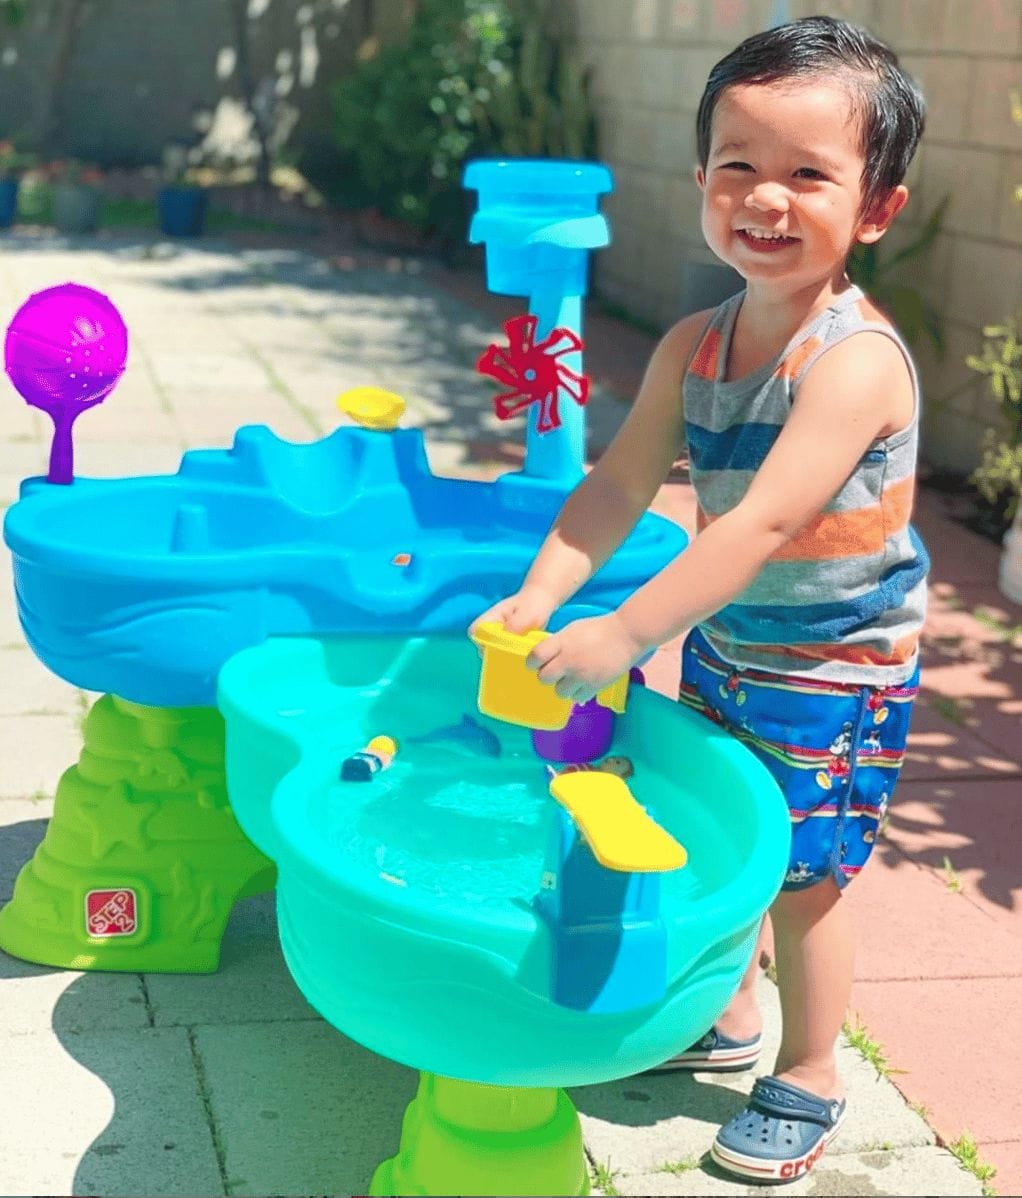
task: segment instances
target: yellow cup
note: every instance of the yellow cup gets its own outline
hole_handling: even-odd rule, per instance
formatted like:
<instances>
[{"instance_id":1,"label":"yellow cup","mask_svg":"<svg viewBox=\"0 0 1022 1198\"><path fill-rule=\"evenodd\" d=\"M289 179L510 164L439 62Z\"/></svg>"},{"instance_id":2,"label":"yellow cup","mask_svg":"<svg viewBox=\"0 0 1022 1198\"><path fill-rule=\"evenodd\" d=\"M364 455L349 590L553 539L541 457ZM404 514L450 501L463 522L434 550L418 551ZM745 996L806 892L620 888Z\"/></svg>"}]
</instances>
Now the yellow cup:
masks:
<instances>
[{"instance_id":1,"label":"yellow cup","mask_svg":"<svg viewBox=\"0 0 1022 1198\"><path fill-rule=\"evenodd\" d=\"M523 634L510 633L498 622L486 622L477 629L473 639L483 653L477 706L482 713L507 722L538 730L552 731L564 729L575 702L557 696L553 686L540 681L535 671L526 666L526 659L535 646L551 634L544 631L534 631ZM624 713L629 679L623 675L597 694L597 701L618 714Z\"/></svg>"}]
</instances>

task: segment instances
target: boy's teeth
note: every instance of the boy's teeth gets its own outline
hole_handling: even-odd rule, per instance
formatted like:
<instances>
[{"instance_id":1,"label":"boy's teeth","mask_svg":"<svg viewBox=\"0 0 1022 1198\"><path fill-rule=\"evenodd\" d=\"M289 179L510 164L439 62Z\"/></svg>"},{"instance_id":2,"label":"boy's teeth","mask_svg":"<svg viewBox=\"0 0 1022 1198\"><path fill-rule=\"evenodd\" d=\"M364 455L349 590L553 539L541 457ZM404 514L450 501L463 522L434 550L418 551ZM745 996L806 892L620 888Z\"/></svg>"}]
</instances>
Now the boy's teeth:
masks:
<instances>
[{"instance_id":1,"label":"boy's teeth","mask_svg":"<svg viewBox=\"0 0 1022 1198\"><path fill-rule=\"evenodd\" d=\"M746 234L758 239L771 240L779 240L786 239L786 236L778 233L766 233L751 229L743 230Z\"/></svg>"}]
</instances>

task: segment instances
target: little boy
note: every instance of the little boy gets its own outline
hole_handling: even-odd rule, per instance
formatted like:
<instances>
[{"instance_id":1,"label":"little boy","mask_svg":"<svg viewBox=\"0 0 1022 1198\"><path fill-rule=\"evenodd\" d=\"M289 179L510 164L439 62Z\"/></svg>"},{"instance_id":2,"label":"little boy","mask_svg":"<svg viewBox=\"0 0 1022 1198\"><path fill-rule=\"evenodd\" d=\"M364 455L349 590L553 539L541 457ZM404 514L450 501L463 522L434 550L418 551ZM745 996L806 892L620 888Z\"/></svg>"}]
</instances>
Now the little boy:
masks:
<instances>
[{"instance_id":1,"label":"little boy","mask_svg":"<svg viewBox=\"0 0 1022 1198\"><path fill-rule=\"evenodd\" d=\"M484 613L517 633L541 627L613 553L648 506L686 441L698 507L698 533L688 548L611 614L574 621L535 647L529 663L562 696L581 704L647 654L686 629L679 700L731 730L766 763L788 800L793 838L788 874L771 911L783 1021L782 1042L770 1077L757 1079L748 1106L718 1132L710 1152L720 1166L745 1178L777 1182L795 1178L814 1164L844 1119L846 1107L834 1052L853 982L853 937L842 889L867 860L902 761L910 711L918 684L918 638L924 615L928 559L910 524L920 397L911 357L889 320L849 281L844 268L852 248L879 241L908 199L903 179L924 125L924 100L891 51L863 30L829 17L811 17L750 37L714 67L701 100L697 125L703 234L712 250L745 278L745 290L716 309L687 317L668 331L654 352L633 409L608 450L565 503L519 591ZM758 951L737 994L714 1028L665 1068L751 1069L759 1054L761 1019L755 1000Z\"/></svg>"}]
</instances>

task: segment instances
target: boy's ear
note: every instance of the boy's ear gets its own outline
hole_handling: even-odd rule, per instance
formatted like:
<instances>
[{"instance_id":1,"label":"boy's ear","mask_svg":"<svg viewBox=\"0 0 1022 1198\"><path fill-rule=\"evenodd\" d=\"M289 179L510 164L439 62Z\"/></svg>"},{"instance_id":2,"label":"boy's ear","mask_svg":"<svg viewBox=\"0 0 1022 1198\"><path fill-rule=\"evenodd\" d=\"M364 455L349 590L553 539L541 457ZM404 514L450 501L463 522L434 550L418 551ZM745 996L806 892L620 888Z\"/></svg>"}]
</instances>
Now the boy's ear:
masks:
<instances>
[{"instance_id":1,"label":"boy's ear","mask_svg":"<svg viewBox=\"0 0 1022 1198\"><path fill-rule=\"evenodd\" d=\"M875 243L884 235L897 215L904 207L909 197L908 187L899 184L875 200L859 227L856 237L857 242L867 244Z\"/></svg>"},{"instance_id":2,"label":"boy's ear","mask_svg":"<svg viewBox=\"0 0 1022 1198\"><path fill-rule=\"evenodd\" d=\"M698 163L694 169L694 175L697 185L701 191L705 189L706 180L704 167Z\"/></svg>"}]
</instances>

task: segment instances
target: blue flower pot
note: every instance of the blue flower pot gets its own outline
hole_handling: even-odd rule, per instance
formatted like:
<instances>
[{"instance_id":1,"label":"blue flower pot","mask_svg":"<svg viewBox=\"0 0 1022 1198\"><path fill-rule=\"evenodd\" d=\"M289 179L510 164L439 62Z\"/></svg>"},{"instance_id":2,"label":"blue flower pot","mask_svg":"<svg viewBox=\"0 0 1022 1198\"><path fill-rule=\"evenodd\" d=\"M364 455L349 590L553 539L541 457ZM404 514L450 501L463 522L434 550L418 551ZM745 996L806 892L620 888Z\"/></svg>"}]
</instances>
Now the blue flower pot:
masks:
<instances>
[{"instance_id":1,"label":"blue flower pot","mask_svg":"<svg viewBox=\"0 0 1022 1198\"><path fill-rule=\"evenodd\" d=\"M4 228L8 227L14 222L17 211L17 200L19 183L15 177L10 179L0 179L0 227Z\"/></svg>"},{"instance_id":2,"label":"blue flower pot","mask_svg":"<svg viewBox=\"0 0 1022 1198\"><path fill-rule=\"evenodd\" d=\"M185 237L202 235L208 203L208 193L201 188L191 187L167 187L158 192L157 203L160 229L165 235L173 237Z\"/></svg>"}]
</instances>

